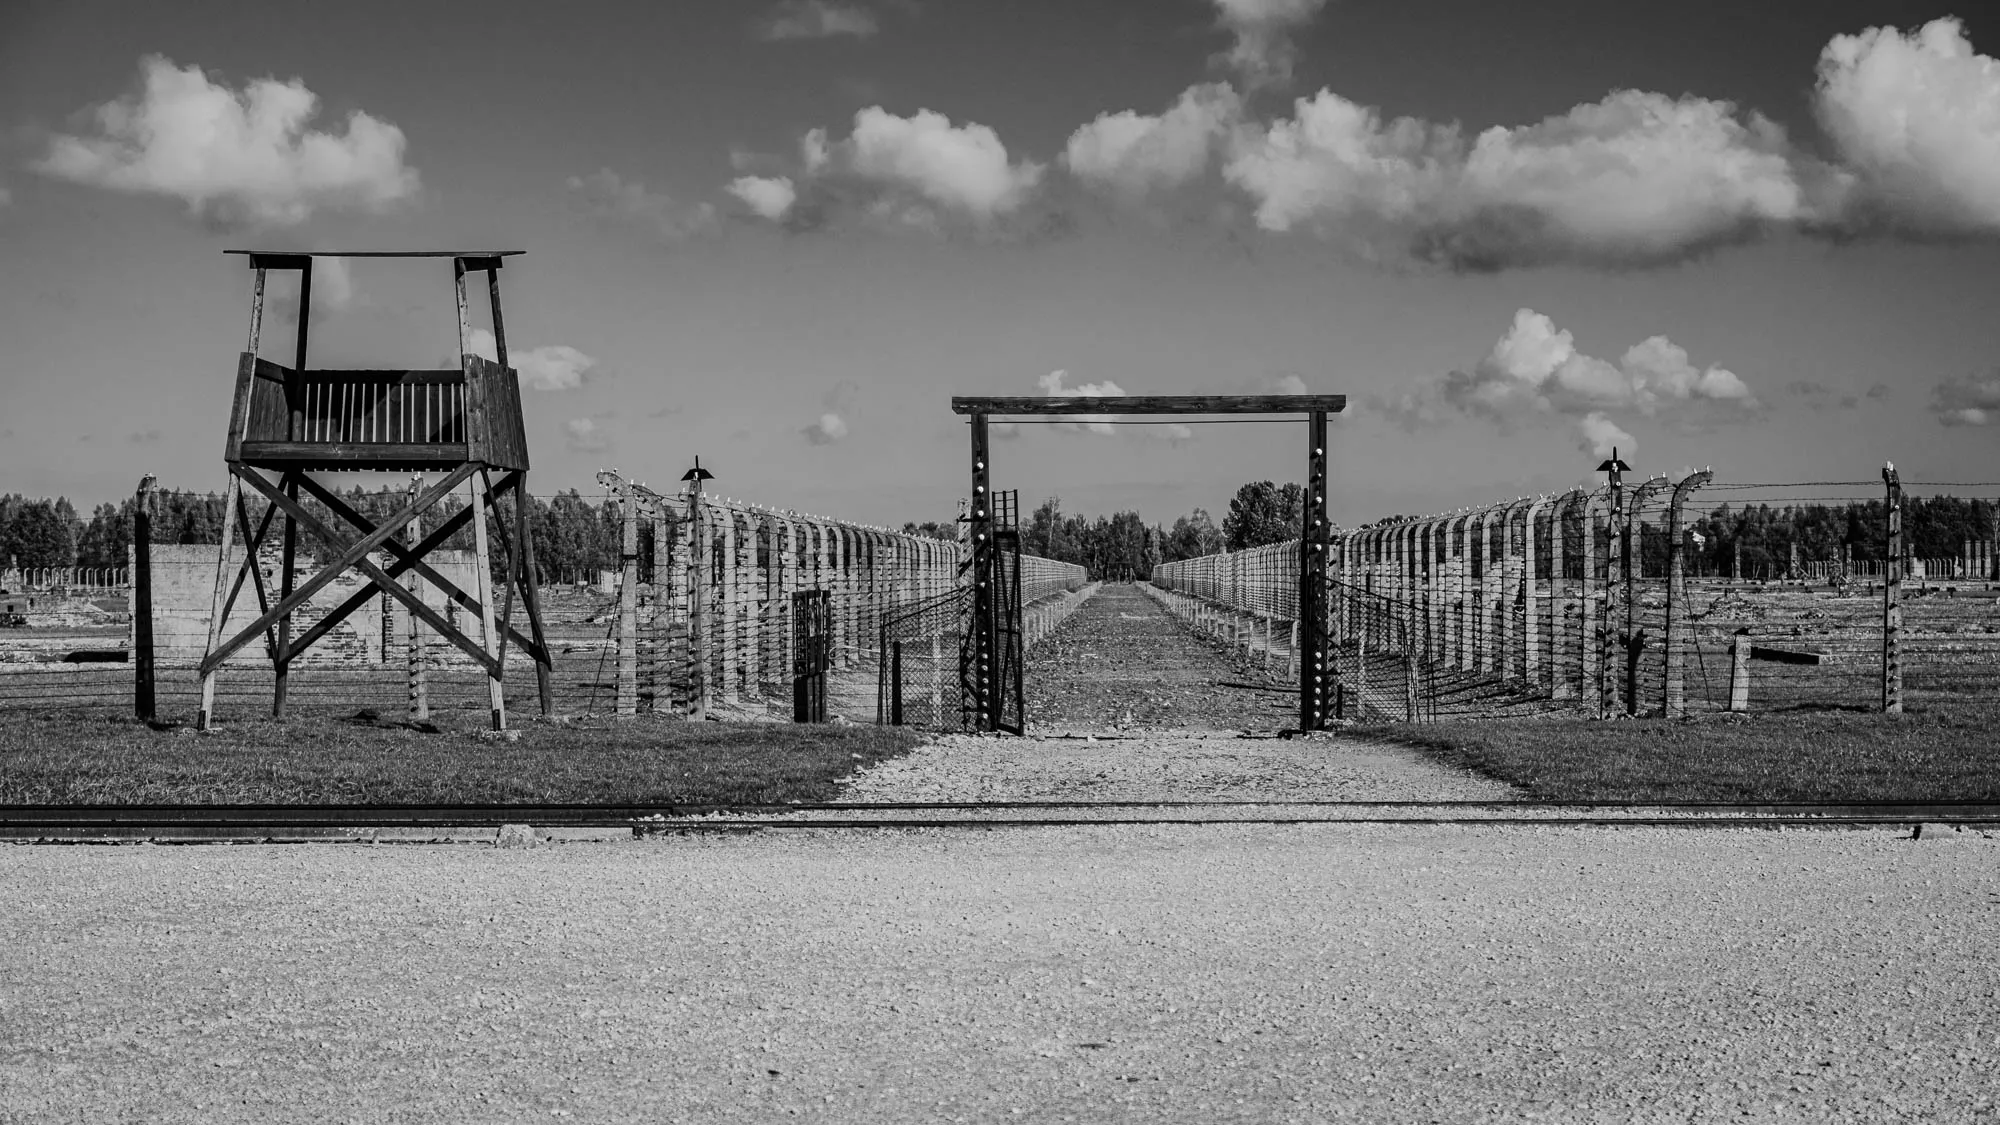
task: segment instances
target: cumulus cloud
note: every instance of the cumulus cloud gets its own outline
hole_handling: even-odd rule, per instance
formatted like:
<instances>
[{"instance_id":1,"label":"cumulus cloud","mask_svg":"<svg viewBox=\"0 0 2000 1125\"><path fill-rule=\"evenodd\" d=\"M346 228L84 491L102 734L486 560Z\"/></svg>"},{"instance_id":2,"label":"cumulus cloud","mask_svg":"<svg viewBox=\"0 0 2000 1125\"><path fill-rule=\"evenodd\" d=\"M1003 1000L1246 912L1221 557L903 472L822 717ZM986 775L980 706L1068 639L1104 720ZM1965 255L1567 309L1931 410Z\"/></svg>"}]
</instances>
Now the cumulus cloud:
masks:
<instances>
[{"instance_id":1,"label":"cumulus cloud","mask_svg":"<svg viewBox=\"0 0 2000 1125\"><path fill-rule=\"evenodd\" d=\"M1617 363L1580 353L1570 332L1557 329L1549 317L1523 307L1508 330L1476 365L1435 379L1420 380L1391 396L1376 396L1370 404L1378 412L1411 429L1460 416L1478 417L1506 426L1535 417L1553 415L1571 418L1592 447L1616 425L1609 411L1630 410L1648 418L1669 413L1689 425L1752 414L1762 406L1741 378L1721 366L1696 367L1685 350L1663 336L1654 336L1627 349ZM1626 434L1616 440L1623 446L1631 440Z\"/></svg>"},{"instance_id":2,"label":"cumulus cloud","mask_svg":"<svg viewBox=\"0 0 2000 1125\"><path fill-rule=\"evenodd\" d=\"M1104 114L1077 129L1068 139L1062 164L1084 183L1134 199L1156 191L1177 188L1204 176L1212 162L1215 150L1241 120L1243 109L1240 96L1228 84L1214 83L1188 88L1174 105L1160 115L1144 115L1131 110Z\"/></svg>"},{"instance_id":3,"label":"cumulus cloud","mask_svg":"<svg viewBox=\"0 0 2000 1125\"><path fill-rule=\"evenodd\" d=\"M1367 257L1429 261L1468 271L1565 262L1607 267L1672 263L1811 213L1782 129L1756 113L1741 118L1730 103L1625 90L1530 126L1490 128L1468 142L1457 127L1404 117L1386 121L1374 110L1324 90L1295 103L1293 116L1239 130L1223 169L1224 179L1250 197L1258 226L1273 233L1301 230L1337 238Z\"/></svg>"},{"instance_id":4,"label":"cumulus cloud","mask_svg":"<svg viewBox=\"0 0 2000 1125\"><path fill-rule=\"evenodd\" d=\"M1906 35L1887 26L1832 38L1819 59L1816 105L1819 117L1855 182L1852 205L1868 219L1917 234L1940 235L2000 232L2000 60L1975 53L1958 19L1941 17Z\"/></svg>"},{"instance_id":5,"label":"cumulus cloud","mask_svg":"<svg viewBox=\"0 0 2000 1125\"><path fill-rule=\"evenodd\" d=\"M816 39L840 36L871 37L878 31L878 23L874 13L860 6L827 2L829 0L781 0L757 26L758 35L766 40Z\"/></svg>"},{"instance_id":6,"label":"cumulus cloud","mask_svg":"<svg viewBox=\"0 0 2000 1125\"><path fill-rule=\"evenodd\" d=\"M1233 36L1233 44L1216 61L1232 70L1251 86L1280 85L1290 80L1297 55L1292 33L1312 21L1326 5L1326 0L1213 0L1217 10L1219 24Z\"/></svg>"},{"instance_id":7,"label":"cumulus cloud","mask_svg":"<svg viewBox=\"0 0 2000 1125\"><path fill-rule=\"evenodd\" d=\"M275 227L299 224L321 209L381 210L417 194L418 172L404 164L405 136L399 128L356 109L338 130L309 129L320 101L300 80L256 79L237 91L211 81L200 66L179 67L158 55L142 58L140 92L97 106L93 111L95 130L87 135L56 135L34 168L46 175L106 189L179 198L194 216L218 225Z\"/></svg>"},{"instance_id":8,"label":"cumulus cloud","mask_svg":"<svg viewBox=\"0 0 2000 1125\"><path fill-rule=\"evenodd\" d=\"M1058 398L1079 398L1124 397L1127 393L1114 382L1088 383L1066 386L1067 370L1057 369L1036 380L1045 397ZM1066 432L1087 432L1105 435L1116 434L1110 415L1079 415L1052 415L1058 420L1051 428Z\"/></svg>"},{"instance_id":9,"label":"cumulus cloud","mask_svg":"<svg viewBox=\"0 0 2000 1125\"><path fill-rule=\"evenodd\" d=\"M1039 378L1036 383L1045 397L1071 399L1114 398L1125 397L1127 392L1111 380L1095 383L1067 384L1068 372L1059 368ZM1050 415L1050 429L1058 432L1087 433L1109 436L1118 434L1118 429L1111 414L1074 414ZM1176 444L1194 437L1192 429L1184 423L1172 422L1159 425L1138 426L1133 429L1142 435Z\"/></svg>"},{"instance_id":10,"label":"cumulus cloud","mask_svg":"<svg viewBox=\"0 0 2000 1125\"><path fill-rule=\"evenodd\" d=\"M923 108L906 118L872 105L857 112L848 138L833 141L824 129L812 129L801 139L798 174L783 178L793 192L793 202L775 217L758 208L745 193L761 195L770 203L779 197L770 184L744 184L746 177L731 185L731 191L764 216L802 225L821 225L844 213L855 213L874 226L938 232L954 221L985 228L1022 210L1044 177L1045 167L1029 160L1013 160L994 129L971 121L957 126L944 115Z\"/></svg>"},{"instance_id":11,"label":"cumulus cloud","mask_svg":"<svg viewBox=\"0 0 2000 1125\"><path fill-rule=\"evenodd\" d=\"M1304 380L1299 375L1287 373L1266 380L1266 393L1288 395L1302 395L1311 393Z\"/></svg>"},{"instance_id":12,"label":"cumulus cloud","mask_svg":"<svg viewBox=\"0 0 2000 1125\"><path fill-rule=\"evenodd\" d=\"M677 240L716 229L715 207L710 203L684 204L663 193L650 191L639 181L627 180L607 166L587 176L570 176L566 182L567 189L592 214L602 219L647 227L666 240Z\"/></svg>"},{"instance_id":13,"label":"cumulus cloud","mask_svg":"<svg viewBox=\"0 0 2000 1125\"><path fill-rule=\"evenodd\" d=\"M1932 413L1941 424L1947 426L1977 426L2000 425L2000 369L1983 376L1969 375L1940 382L1933 389Z\"/></svg>"},{"instance_id":14,"label":"cumulus cloud","mask_svg":"<svg viewBox=\"0 0 2000 1125\"><path fill-rule=\"evenodd\" d=\"M1042 166L1029 162L1010 162L1006 148L991 128L973 123L955 127L944 115L921 109L913 116L904 119L875 106L858 111L847 147L849 164L857 175L910 191L939 206L963 212L979 220L1017 209L1042 177Z\"/></svg>"},{"instance_id":15,"label":"cumulus cloud","mask_svg":"<svg viewBox=\"0 0 2000 1125\"><path fill-rule=\"evenodd\" d=\"M757 216L770 221L781 221L788 214L797 198L797 193L791 178L782 176L774 177L744 176L731 181L726 190L740 200Z\"/></svg>"},{"instance_id":16,"label":"cumulus cloud","mask_svg":"<svg viewBox=\"0 0 2000 1125\"><path fill-rule=\"evenodd\" d=\"M1601 412L1592 411L1583 416L1577 423L1579 436L1578 448L1590 456L1601 459L1611 457L1614 451L1627 456L1635 451L1637 443L1631 434L1621 428Z\"/></svg>"},{"instance_id":17,"label":"cumulus cloud","mask_svg":"<svg viewBox=\"0 0 2000 1125\"><path fill-rule=\"evenodd\" d=\"M1720 99L1623 89L1541 121L1468 133L1454 123L1388 115L1324 88L1271 120L1252 120L1239 90L1284 74L1291 33L1320 11L1317 0L1214 0L1223 24L1238 36L1230 58L1247 85L1196 84L1163 113L1107 112L1072 132L1061 161L1079 182L1127 200L1148 198L1201 181L1215 165L1264 232L1319 237L1368 262L1483 271L1562 264L1619 270L1667 265L1781 230L1836 237L1885 233L1927 239L2000 235L2000 60L1975 53L1960 21L1940 18L1908 33L1884 27L1832 38L1820 58L1815 109L1833 147L1825 160L1799 147L1769 118Z\"/></svg>"},{"instance_id":18,"label":"cumulus cloud","mask_svg":"<svg viewBox=\"0 0 2000 1125\"><path fill-rule=\"evenodd\" d=\"M601 453L609 450L611 443L609 436L605 434L594 418L584 417L567 420L564 425L567 447L571 452L588 453Z\"/></svg>"},{"instance_id":19,"label":"cumulus cloud","mask_svg":"<svg viewBox=\"0 0 2000 1125\"><path fill-rule=\"evenodd\" d=\"M849 431L847 424L840 414L831 411L821 414L818 419L800 431L812 445L825 445L834 443L846 437Z\"/></svg>"},{"instance_id":20,"label":"cumulus cloud","mask_svg":"<svg viewBox=\"0 0 2000 1125\"><path fill-rule=\"evenodd\" d=\"M598 365L596 360L575 348L565 345L547 345L529 349L509 348L508 363L528 386L542 391L559 391L575 389L582 385L591 369ZM495 337L488 329L474 328L471 334L472 349L484 358L497 362L497 349Z\"/></svg>"}]
</instances>

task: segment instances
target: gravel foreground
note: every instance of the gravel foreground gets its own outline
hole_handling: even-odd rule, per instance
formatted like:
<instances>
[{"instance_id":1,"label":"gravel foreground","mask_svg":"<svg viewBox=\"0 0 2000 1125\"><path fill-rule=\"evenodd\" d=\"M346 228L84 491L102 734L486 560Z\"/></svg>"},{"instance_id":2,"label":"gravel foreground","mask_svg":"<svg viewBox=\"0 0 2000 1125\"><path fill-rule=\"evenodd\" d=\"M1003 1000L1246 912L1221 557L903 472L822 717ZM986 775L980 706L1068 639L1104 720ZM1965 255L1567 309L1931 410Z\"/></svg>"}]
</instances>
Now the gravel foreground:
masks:
<instances>
[{"instance_id":1,"label":"gravel foreground","mask_svg":"<svg viewBox=\"0 0 2000 1125\"><path fill-rule=\"evenodd\" d=\"M0 1120L13 1121L858 1121L1998 1121L2000 841L1896 834L1347 826L885 832L810 832L553 847L10 847L0 860Z\"/></svg>"},{"instance_id":2,"label":"gravel foreground","mask_svg":"<svg viewBox=\"0 0 2000 1125\"><path fill-rule=\"evenodd\" d=\"M947 734L900 757L882 761L840 782L838 801L1158 800L1217 800L1248 801L1521 800L1525 795L1514 786L1464 770L1449 769L1408 748L1339 737L1316 736L1303 739L1251 738L1191 731L1130 731L1102 737L1015 737Z\"/></svg>"}]
</instances>

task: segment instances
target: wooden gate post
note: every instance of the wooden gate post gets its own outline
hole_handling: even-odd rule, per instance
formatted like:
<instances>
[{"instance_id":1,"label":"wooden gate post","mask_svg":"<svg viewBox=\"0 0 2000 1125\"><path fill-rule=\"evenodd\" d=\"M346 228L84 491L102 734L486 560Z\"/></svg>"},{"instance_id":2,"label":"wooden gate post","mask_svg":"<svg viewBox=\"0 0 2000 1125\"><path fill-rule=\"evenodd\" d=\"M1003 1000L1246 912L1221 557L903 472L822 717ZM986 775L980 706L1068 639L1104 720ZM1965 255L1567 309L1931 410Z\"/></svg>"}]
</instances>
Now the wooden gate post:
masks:
<instances>
[{"instance_id":1,"label":"wooden gate post","mask_svg":"<svg viewBox=\"0 0 2000 1125\"><path fill-rule=\"evenodd\" d=\"M1901 713L1903 709L1903 680L1900 647L1901 614L1900 595L1903 572L1902 497L1899 475L1892 462L1885 462L1883 473L1886 489L1887 523L1887 562L1884 586L1882 689L1882 710L1886 713Z\"/></svg>"},{"instance_id":2,"label":"wooden gate post","mask_svg":"<svg viewBox=\"0 0 2000 1125\"><path fill-rule=\"evenodd\" d=\"M138 720L151 722L156 716L154 624L152 608L152 574L150 560L150 542L156 478L149 474L142 478L137 490L132 534L133 628L132 659L134 666L134 713ZM234 513L224 512L225 523Z\"/></svg>"},{"instance_id":3,"label":"wooden gate post","mask_svg":"<svg viewBox=\"0 0 2000 1125\"><path fill-rule=\"evenodd\" d=\"M688 514L691 536L688 558L688 635L691 697L691 719L705 720L711 700L710 675L711 654L709 636L708 588L712 573L710 537L712 533L703 496L703 481L713 476L701 468L697 456L695 467L683 475L688 487Z\"/></svg>"},{"instance_id":4,"label":"wooden gate post","mask_svg":"<svg viewBox=\"0 0 2000 1125\"><path fill-rule=\"evenodd\" d=\"M970 576L974 589L973 619L975 674L970 678L982 696L973 705L977 730L997 730L1001 697L999 674L993 582L995 546L992 535L988 419L984 412L970 415L972 472L969 524L972 559Z\"/></svg>"},{"instance_id":5,"label":"wooden gate post","mask_svg":"<svg viewBox=\"0 0 2000 1125\"><path fill-rule=\"evenodd\" d=\"M1299 584L1300 729L1305 732L1325 728L1327 715L1329 677L1324 597L1327 562L1328 527L1326 522L1327 412L1315 410L1309 414L1308 433L1309 457L1306 492L1303 502Z\"/></svg>"}]
</instances>

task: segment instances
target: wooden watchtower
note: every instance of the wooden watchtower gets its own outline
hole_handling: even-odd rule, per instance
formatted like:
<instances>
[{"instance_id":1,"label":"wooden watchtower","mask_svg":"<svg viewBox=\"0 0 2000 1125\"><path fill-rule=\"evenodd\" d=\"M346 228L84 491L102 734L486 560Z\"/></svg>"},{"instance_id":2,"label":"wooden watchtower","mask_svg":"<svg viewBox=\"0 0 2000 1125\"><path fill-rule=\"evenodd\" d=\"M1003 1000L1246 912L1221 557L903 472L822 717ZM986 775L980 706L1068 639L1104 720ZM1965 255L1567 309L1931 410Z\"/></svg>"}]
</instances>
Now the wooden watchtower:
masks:
<instances>
[{"instance_id":1,"label":"wooden watchtower","mask_svg":"<svg viewBox=\"0 0 2000 1125\"><path fill-rule=\"evenodd\" d=\"M216 672L240 648L262 636L275 662L273 716L283 716L290 663L379 591L402 602L414 616L487 672L493 729L505 730L504 665L510 642L535 661L542 714L550 712L550 664L536 586L527 488L528 456L517 375L509 366L497 277L505 258L521 251L447 251L316 253L242 251L254 273L248 348L240 354L225 454L229 472L221 549L202 678L199 727L212 724ZM315 370L307 367L313 261L317 257L451 259L456 293L460 363L458 370ZM363 516L314 474L359 471L441 474L378 526ZM293 269L301 274L295 361L289 368L258 357L267 272ZM476 589L468 594L424 561L469 522L474 532ZM349 570L371 581L298 636L292 636L292 616L306 601ZM466 273L486 273L497 363L473 352L468 308ZM479 638L470 637L398 580L413 571L481 622ZM256 553L280 515L283 559L279 590L266 591ZM319 539L332 557L321 570L295 583L294 566L301 526ZM262 613L232 637L222 632L248 575ZM487 516L504 553L497 616ZM469 505L440 521L423 517L456 491L465 492ZM271 504L253 530L243 495L247 486ZM298 500L303 491L352 529L333 527ZM511 619L516 592L528 618L529 636L514 628ZM238 533L246 542L245 556L232 575L231 549ZM499 499L512 492L512 521L502 517ZM378 549L393 559L385 569L369 558ZM419 541L417 527L431 528Z\"/></svg>"}]
</instances>

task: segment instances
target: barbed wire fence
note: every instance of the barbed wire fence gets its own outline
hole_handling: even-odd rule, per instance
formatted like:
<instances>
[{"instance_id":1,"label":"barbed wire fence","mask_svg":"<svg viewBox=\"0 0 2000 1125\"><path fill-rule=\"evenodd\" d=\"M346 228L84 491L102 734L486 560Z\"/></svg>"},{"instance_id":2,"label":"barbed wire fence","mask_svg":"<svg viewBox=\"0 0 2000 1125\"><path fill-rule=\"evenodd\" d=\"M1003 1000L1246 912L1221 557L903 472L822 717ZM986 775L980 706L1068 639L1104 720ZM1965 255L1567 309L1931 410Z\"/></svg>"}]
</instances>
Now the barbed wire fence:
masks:
<instances>
[{"instance_id":1,"label":"barbed wire fence","mask_svg":"<svg viewBox=\"0 0 2000 1125\"><path fill-rule=\"evenodd\" d=\"M831 607L829 696L834 713L854 721L879 710L887 625L958 660L955 622L936 625L910 608L956 602L962 587L965 553L962 544L711 495L694 498L685 487L663 497L612 472L594 509L614 537L610 567L579 567L571 583L544 569L542 592L558 711L573 714L704 714L740 718L789 717L793 656L791 595L825 589ZM131 569L116 574L122 584L83 588L76 578L45 569L7 575L22 590L20 622L45 627L0 633L0 706L133 708L140 666ZM290 700L308 708L401 710L420 680L431 708L485 709L485 677L467 656L409 626L407 610L380 596L378 607L355 614L293 665ZM171 639L205 638L220 535L221 493L172 493L181 512L216 508L215 519L187 519L161 529L173 542L152 542L152 620ZM1022 560L1024 616L1031 644L1068 613L1085 583L1084 568L1025 555ZM197 652L162 643L149 664L157 714L171 716L198 706ZM221 703L254 710L271 697L269 654L252 645L226 663L218 679ZM348 597L349 585L337 585L298 612L301 629L316 619L318 602ZM272 588L282 560L269 543L258 568ZM476 636L479 622L460 619L458 605L439 598L437 608ZM696 552L694 504L699 504L707 549ZM506 655L510 667L528 668L529 659L515 650ZM262 520L263 505L246 500L247 519ZM579 499L575 492L536 496L544 502ZM703 611L705 629L691 628L696 607Z\"/></svg>"},{"instance_id":2,"label":"barbed wire fence","mask_svg":"<svg viewBox=\"0 0 2000 1125\"><path fill-rule=\"evenodd\" d=\"M1889 469L1881 482L1714 483L1706 472L1529 498L1338 533L1324 576L1340 704L1349 716L1413 721L1567 711L1596 715L1683 715L1692 710L1865 707L1899 710L1907 694L1932 700L2000 691L2000 484L1976 482L1903 482ZM1279 659L1295 676L1296 541L1161 565L1152 576L1186 621ZM1913 543L1902 524L1909 511L1927 515L1922 535ZM1828 512L1844 518L1838 533L1826 533Z\"/></svg>"}]
</instances>

